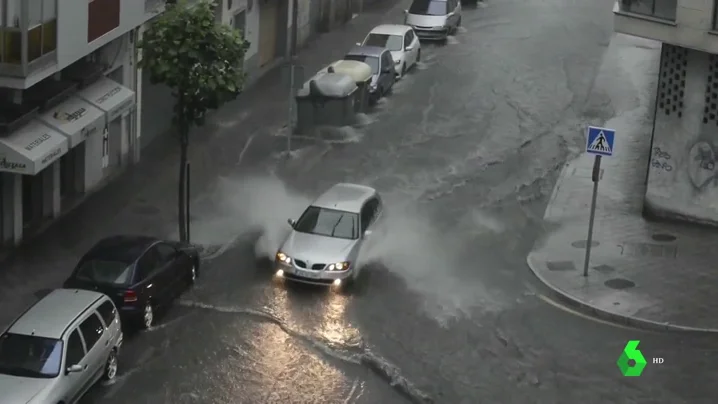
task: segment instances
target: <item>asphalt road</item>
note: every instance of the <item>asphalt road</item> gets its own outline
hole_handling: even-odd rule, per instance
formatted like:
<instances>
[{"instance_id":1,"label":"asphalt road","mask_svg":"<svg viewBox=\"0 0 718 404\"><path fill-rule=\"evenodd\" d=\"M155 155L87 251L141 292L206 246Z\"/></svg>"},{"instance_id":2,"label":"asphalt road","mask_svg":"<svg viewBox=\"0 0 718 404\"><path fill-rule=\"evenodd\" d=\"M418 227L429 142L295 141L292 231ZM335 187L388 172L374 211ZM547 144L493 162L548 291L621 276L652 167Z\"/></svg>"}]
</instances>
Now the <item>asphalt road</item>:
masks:
<instances>
[{"instance_id":1,"label":"asphalt road","mask_svg":"<svg viewBox=\"0 0 718 404\"><path fill-rule=\"evenodd\" d=\"M257 260L254 235L241 235L218 256L205 264L199 284L171 309L155 329L130 339L123 355L124 370L114 385L97 387L85 398L84 403L392 403L413 402L460 403L573 403L577 402L656 403L709 402L717 377L711 370L718 344L704 337L633 330L591 320L551 302L526 268L525 257L542 228L540 220L559 166L582 146L581 127L589 120L604 120L616 113L592 87L612 34L611 0L494 0L475 10L464 10L462 30L444 45L423 45L423 62L398 84L393 94L365 119L366 126L323 133L326 142L297 139L296 146L305 146L288 165L276 160L258 168L251 178L240 164L235 176L223 179L198 214L206 221L197 233L242 234L254 227L264 232L268 250L276 246L287 217L295 217L309 198L339 180L375 185L387 200L390 235L368 254L370 275L360 292L352 295L277 282ZM641 378L622 378L615 363L625 343L637 338L646 358L663 357L663 365L649 364ZM278 136L272 145L278 151L285 140Z\"/></svg>"}]
</instances>

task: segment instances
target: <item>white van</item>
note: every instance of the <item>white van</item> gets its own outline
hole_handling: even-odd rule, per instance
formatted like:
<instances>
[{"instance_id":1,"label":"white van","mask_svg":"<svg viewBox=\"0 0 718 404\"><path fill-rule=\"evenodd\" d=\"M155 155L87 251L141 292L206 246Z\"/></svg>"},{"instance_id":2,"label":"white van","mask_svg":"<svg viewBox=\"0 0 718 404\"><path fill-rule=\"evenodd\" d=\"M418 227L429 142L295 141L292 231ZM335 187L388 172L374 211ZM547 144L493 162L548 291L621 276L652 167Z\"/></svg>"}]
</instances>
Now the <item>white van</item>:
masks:
<instances>
[{"instance_id":1,"label":"white van","mask_svg":"<svg viewBox=\"0 0 718 404\"><path fill-rule=\"evenodd\" d=\"M450 35L454 34L461 23L461 5L460 0L413 0L409 9L405 11L405 24L411 26L420 39L431 40L444 40Z\"/></svg>"}]
</instances>

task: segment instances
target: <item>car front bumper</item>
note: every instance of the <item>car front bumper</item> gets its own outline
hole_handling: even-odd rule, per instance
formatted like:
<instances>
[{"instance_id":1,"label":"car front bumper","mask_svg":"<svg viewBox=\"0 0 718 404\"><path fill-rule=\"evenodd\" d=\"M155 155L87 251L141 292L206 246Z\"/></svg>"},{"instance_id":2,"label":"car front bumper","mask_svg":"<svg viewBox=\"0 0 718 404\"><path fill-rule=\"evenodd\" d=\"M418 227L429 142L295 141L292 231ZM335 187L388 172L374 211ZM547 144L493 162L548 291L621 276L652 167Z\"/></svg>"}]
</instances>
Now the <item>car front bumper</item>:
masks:
<instances>
[{"instance_id":1,"label":"car front bumper","mask_svg":"<svg viewBox=\"0 0 718 404\"><path fill-rule=\"evenodd\" d=\"M413 27L416 34L419 39L428 40L442 40L447 38L449 34L449 31L448 27L427 28L417 27Z\"/></svg>"},{"instance_id":2,"label":"car front bumper","mask_svg":"<svg viewBox=\"0 0 718 404\"><path fill-rule=\"evenodd\" d=\"M353 276L354 269L350 268L344 271L338 271L316 270L296 268L293 264L289 264L279 261L275 261L275 276L280 276L285 279L298 282L317 285L333 285L337 280L342 283Z\"/></svg>"}]
</instances>

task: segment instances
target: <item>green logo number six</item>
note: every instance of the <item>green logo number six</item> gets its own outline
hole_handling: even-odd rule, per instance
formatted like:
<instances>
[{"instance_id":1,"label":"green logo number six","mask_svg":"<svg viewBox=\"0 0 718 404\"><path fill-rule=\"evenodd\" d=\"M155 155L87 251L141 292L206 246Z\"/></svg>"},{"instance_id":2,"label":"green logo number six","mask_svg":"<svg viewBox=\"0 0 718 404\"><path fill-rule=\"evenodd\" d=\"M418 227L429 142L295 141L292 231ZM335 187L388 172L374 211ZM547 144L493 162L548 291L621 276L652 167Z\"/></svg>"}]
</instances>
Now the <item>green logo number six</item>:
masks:
<instances>
[{"instance_id":1,"label":"green logo number six","mask_svg":"<svg viewBox=\"0 0 718 404\"><path fill-rule=\"evenodd\" d=\"M626 345L622 353L616 363L622 374L625 376L633 377L641 375L647 363L641 351L637 349L640 342L639 340L630 340ZM635 361L633 365L628 362L631 360Z\"/></svg>"}]
</instances>

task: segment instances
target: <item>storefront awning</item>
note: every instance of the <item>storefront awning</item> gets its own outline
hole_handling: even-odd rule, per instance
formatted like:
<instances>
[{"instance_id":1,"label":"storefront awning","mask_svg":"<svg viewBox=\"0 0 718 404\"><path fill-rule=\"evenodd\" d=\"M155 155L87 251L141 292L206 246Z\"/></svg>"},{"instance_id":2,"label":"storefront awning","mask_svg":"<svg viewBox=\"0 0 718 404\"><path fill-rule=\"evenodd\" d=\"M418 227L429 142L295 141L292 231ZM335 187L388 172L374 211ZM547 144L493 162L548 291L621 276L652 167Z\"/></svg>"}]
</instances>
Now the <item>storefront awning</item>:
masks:
<instances>
[{"instance_id":1,"label":"storefront awning","mask_svg":"<svg viewBox=\"0 0 718 404\"><path fill-rule=\"evenodd\" d=\"M112 122L118 117L134 108L135 104L135 92L110 79L104 77L81 91L77 94L82 98L106 113L108 122Z\"/></svg>"},{"instance_id":2,"label":"storefront awning","mask_svg":"<svg viewBox=\"0 0 718 404\"><path fill-rule=\"evenodd\" d=\"M101 133L106 123L104 112L91 105L86 101L74 96L44 114L40 118L41 121L62 134L68 137L70 148L74 148L95 133Z\"/></svg>"},{"instance_id":3,"label":"storefront awning","mask_svg":"<svg viewBox=\"0 0 718 404\"><path fill-rule=\"evenodd\" d=\"M63 135L39 121L34 121L19 129L7 137L0 138L0 171L30 175L36 175L68 151L68 139Z\"/></svg>"}]
</instances>

